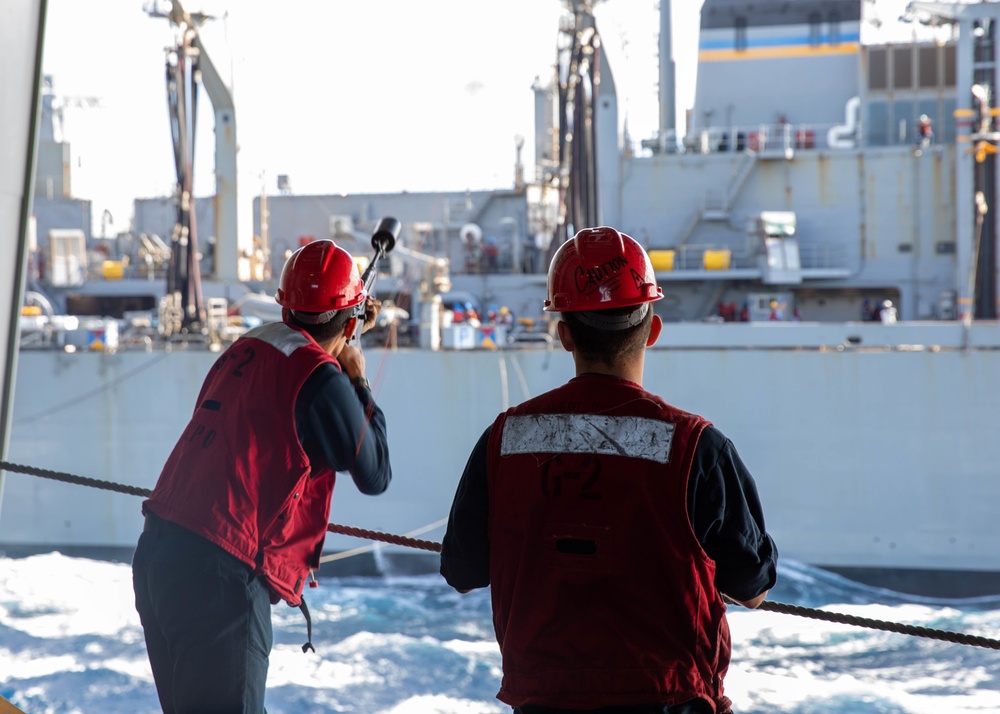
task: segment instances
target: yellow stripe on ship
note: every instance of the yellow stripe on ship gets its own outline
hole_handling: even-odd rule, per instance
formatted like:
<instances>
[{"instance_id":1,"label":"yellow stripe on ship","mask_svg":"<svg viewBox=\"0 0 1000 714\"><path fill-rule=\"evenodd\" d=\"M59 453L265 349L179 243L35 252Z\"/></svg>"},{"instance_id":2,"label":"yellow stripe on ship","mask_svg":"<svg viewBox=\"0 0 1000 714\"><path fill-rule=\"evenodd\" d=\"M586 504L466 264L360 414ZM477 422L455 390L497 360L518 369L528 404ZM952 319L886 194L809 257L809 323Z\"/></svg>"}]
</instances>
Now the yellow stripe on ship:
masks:
<instances>
[{"instance_id":1,"label":"yellow stripe on ship","mask_svg":"<svg viewBox=\"0 0 1000 714\"><path fill-rule=\"evenodd\" d=\"M793 46L750 48L742 50L731 49L717 50L699 50L699 61L706 62L804 57L811 56L847 55L860 53L860 43L845 43L840 45L808 46Z\"/></svg>"}]
</instances>

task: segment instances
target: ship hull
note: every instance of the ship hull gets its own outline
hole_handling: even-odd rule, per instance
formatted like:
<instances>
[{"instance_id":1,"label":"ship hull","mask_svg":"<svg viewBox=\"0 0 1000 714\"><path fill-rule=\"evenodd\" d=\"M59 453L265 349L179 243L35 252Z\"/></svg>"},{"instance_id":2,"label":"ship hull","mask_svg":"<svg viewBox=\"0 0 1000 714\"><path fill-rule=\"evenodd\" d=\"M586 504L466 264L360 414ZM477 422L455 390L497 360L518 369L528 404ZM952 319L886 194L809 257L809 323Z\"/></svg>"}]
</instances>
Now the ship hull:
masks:
<instances>
[{"instance_id":1,"label":"ship hull","mask_svg":"<svg viewBox=\"0 0 1000 714\"><path fill-rule=\"evenodd\" d=\"M872 583L929 594L954 596L1000 592L1000 527L994 514L1000 495L1000 442L994 434L1000 415L1000 327L995 323L975 324L970 331L955 323L885 324L668 324L659 345L647 353L644 386L677 406L706 416L731 438L756 479L768 524L782 556L835 570ZM572 358L562 350L541 348L498 351L367 350L369 373L387 420L394 480L388 492L376 498L359 494L344 474L334 492L331 522L403 535L446 518L458 479L475 442L502 409L563 383L572 376ZM20 353L9 461L150 489L174 442L186 424L203 377L217 355L207 351L76 353L25 350ZM16 473L7 476L0 513L0 549L10 553L50 550L129 553L141 530L140 498ZM403 562L411 554L420 569L437 567L432 555L393 546L381 552L382 561ZM358 540L331 534L326 549L339 552L359 545ZM419 537L439 541L444 527L438 526Z\"/></svg>"}]
</instances>

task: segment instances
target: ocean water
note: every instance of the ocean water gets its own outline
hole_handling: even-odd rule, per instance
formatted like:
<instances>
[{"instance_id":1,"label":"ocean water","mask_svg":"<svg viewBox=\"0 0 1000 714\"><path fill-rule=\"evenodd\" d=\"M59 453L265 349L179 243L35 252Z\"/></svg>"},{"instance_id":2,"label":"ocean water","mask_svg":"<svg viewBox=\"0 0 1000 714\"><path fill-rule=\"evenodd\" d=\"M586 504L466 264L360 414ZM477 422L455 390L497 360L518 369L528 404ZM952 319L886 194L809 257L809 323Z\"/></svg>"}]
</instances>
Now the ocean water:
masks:
<instances>
[{"instance_id":1,"label":"ocean water","mask_svg":"<svg viewBox=\"0 0 1000 714\"><path fill-rule=\"evenodd\" d=\"M320 578L320 587L308 591L316 653L302 654L306 625L299 611L280 604L273 608L274 640L266 705L270 714L328 712L364 714L485 714L509 711L494 699L500 676L500 660L492 629L488 591L457 594L436 577ZM737 714L957 714L967 712L1000 712L1000 652L992 650L735 607L729 610L735 656L726 683ZM0 693L29 714L82 713L150 713L159 711L132 596L129 565L65 557L57 553L22 559L0 559ZM1000 598L948 601L919 599L861 586L816 569L784 561L771 600L1000 639Z\"/></svg>"}]
</instances>

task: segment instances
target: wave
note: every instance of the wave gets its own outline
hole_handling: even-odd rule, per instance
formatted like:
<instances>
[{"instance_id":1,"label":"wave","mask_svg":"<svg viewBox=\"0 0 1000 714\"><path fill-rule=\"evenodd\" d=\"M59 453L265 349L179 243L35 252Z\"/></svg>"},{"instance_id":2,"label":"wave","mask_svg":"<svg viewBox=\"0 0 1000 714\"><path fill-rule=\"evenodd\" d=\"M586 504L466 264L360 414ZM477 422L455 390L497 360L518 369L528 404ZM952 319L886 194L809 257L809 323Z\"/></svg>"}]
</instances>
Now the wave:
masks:
<instances>
[{"instance_id":1,"label":"wave","mask_svg":"<svg viewBox=\"0 0 1000 714\"><path fill-rule=\"evenodd\" d=\"M275 644L269 672L267 706L271 714L308 712L358 714L491 714L510 711L494 698L500 682L500 657L493 633L488 589L460 596L435 575L320 578L320 587L307 591L317 653L302 654L306 625L298 610L280 605L273 608ZM733 636L733 661L725 684L739 714L926 714L1000 711L1000 671L994 651L775 613L733 607L729 618ZM130 566L50 554L22 559L0 559L0 693L27 712L90 712L138 714L159 712L137 616L132 603ZM861 585L818 568L784 560L771 599L797 605L992 637L1000 636L1000 599L948 600L918 598Z\"/></svg>"}]
</instances>

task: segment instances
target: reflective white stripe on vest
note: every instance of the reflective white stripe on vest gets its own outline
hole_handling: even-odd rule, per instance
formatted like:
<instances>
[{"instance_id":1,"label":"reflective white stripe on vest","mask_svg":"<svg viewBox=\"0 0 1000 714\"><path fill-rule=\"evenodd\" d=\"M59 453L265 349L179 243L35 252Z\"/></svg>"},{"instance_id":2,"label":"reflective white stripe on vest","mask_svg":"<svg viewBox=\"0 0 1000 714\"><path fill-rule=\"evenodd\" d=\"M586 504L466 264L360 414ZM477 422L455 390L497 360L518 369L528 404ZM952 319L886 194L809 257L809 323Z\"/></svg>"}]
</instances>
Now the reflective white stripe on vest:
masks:
<instances>
[{"instance_id":1,"label":"reflective white stripe on vest","mask_svg":"<svg viewBox=\"0 0 1000 714\"><path fill-rule=\"evenodd\" d=\"M505 422L501 445L501 456L530 453L565 453L617 455L648 460L664 464L668 463L674 430L674 424L654 419L627 416L615 417L600 415L570 414L541 414L509 417Z\"/></svg>"},{"instance_id":2,"label":"reflective white stripe on vest","mask_svg":"<svg viewBox=\"0 0 1000 714\"><path fill-rule=\"evenodd\" d=\"M305 336L281 322L273 322L262 325L247 332L244 336L259 339L270 344L288 357L297 349L309 345L309 340Z\"/></svg>"}]
</instances>

